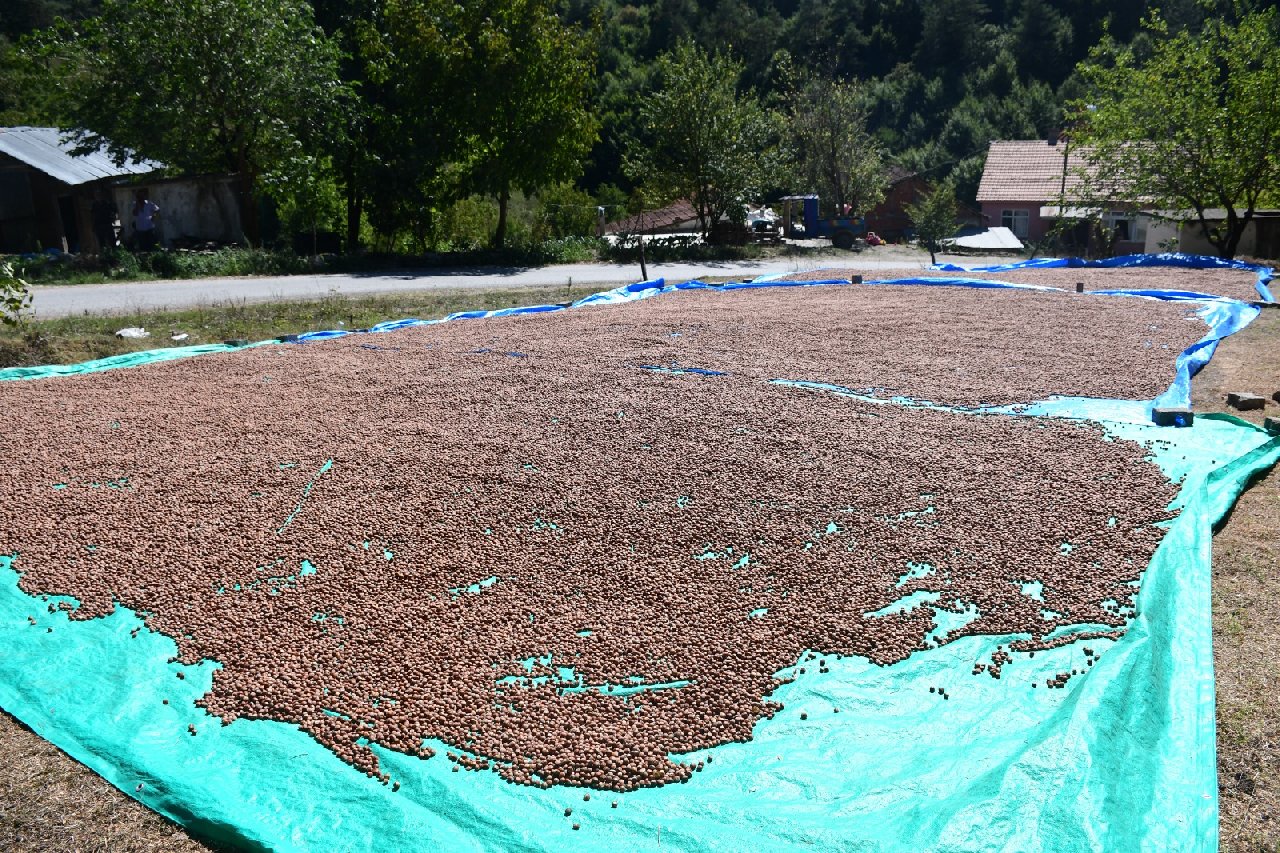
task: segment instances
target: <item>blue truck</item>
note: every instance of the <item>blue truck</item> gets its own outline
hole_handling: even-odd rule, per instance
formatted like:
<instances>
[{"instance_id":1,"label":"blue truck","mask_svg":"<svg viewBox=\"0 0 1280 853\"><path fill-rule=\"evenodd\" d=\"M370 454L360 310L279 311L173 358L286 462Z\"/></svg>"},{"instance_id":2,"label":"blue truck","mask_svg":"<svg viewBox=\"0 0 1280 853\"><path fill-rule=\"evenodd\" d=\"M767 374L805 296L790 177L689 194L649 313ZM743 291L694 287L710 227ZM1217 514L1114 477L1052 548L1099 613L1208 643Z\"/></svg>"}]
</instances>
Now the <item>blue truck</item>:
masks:
<instances>
[{"instance_id":1,"label":"blue truck","mask_svg":"<svg viewBox=\"0 0 1280 853\"><path fill-rule=\"evenodd\" d=\"M786 196L781 199L783 210L783 236L790 239L808 239L829 238L835 247L847 250L855 248L858 240L867 236L865 218L861 216L820 217L820 198L815 194Z\"/></svg>"}]
</instances>

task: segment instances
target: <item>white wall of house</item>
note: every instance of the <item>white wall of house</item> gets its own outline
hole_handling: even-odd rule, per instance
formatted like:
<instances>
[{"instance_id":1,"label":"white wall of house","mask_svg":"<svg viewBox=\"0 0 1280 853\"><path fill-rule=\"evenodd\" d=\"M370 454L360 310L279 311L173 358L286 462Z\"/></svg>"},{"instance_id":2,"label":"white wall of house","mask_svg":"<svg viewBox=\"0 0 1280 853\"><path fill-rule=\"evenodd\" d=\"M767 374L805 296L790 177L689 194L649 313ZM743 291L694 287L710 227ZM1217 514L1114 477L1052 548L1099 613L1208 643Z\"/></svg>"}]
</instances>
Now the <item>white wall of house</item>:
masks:
<instances>
[{"instance_id":1,"label":"white wall of house","mask_svg":"<svg viewBox=\"0 0 1280 853\"><path fill-rule=\"evenodd\" d=\"M1198 220L1173 221L1166 219L1148 217L1150 221L1148 226L1145 251L1154 253L1168 250L1168 246L1172 245L1174 250L1188 254L1217 255L1217 250L1205 236ZM1237 255L1254 256L1258 254L1259 231L1258 220L1253 220L1246 226L1237 250ZM1221 220L1210 220L1211 225L1220 224Z\"/></svg>"},{"instance_id":2,"label":"white wall of house","mask_svg":"<svg viewBox=\"0 0 1280 853\"><path fill-rule=\"evenodd\" d=\"M1147 253L1158 253L1166 251L1170 247L1178 251L1179 227L1178 222L1152 217L1147 214L1139 214L1139 220L1146 220L1146 236L1143 251Z\"/></svg>"},{"instance_id":3,"label":"white wall of house","mask_svg":"<svg viewBox=\"0 0 1280 853\"><path fill-rule=\"evenodd\" d=\"M1182 224L1180 239L1180 251L1190 254L1196 254L1217 255L1217 250L1206 238L1198 221L1189 221ZM1252 255L1256 254L1257 238L1257 221L1251 221L1246 227L1239 243L1236 255Z\"/></svg>"}]
</instances>

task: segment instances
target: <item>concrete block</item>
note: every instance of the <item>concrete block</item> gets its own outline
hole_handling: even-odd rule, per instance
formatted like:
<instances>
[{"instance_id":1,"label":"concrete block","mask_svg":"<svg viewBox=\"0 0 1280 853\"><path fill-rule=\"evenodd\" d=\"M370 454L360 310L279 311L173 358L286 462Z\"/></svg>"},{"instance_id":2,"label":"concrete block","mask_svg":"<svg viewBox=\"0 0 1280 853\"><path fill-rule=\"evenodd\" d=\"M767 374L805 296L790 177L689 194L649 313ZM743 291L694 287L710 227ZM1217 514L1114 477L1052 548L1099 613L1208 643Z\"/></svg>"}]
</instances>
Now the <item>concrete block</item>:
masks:
<instances>
[{"instance_id":1,"label":"concrete block","mask_svg":"<svg viewBox=\"0 0 1280 853\"><path fill-rule=\"evenodd\" d=\"M1260 395L1244 392L1231 392L1227 394L1227 404L1241 411L1255 410L1264 408L1266 403L1266 399Z\"/></svg>"},{"instance_id":2,"label":"concrete block","mask_svg":"<svg viewBox=\"0 0 1280 853\"><path fill-rule=\"evenodd\" d=\"M1159 426L1190 427L1194 421L1194 412L1188 407L1180 406L1172 407L1154 407L1152 413L1152 421Z\"/></svg>"},{"instance_id":3,"label":"concrete block","mask_svg":"<svg viewBox=\"0 0 1280 853\"><path fill-rule=\"evenodd\" d=\"M1264 419L1264 428L1270 435L1280 436L1280 417L1273 417L1269 416Z\"/></svg>"}]
</instances>

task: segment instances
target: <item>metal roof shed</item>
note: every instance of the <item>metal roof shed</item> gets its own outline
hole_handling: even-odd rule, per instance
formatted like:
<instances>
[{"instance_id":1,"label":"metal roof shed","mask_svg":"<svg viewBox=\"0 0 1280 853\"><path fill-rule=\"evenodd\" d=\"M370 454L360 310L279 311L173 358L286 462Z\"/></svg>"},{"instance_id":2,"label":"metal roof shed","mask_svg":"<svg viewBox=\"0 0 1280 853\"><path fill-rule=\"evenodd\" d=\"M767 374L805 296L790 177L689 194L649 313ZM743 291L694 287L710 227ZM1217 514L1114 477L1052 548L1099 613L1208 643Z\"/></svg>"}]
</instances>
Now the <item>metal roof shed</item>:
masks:
<instances>
[{"instance_id":1,"label":"metal roof shed","mask_svg":"<svg viewBox=\"0 0 1280 853\"><path fill-rule=\"evenodd\" d=\"M163 164L145 159L130 158L122 165L117 165L105 149L100 148L88 154L78 155L72 153L78 143L58 128L13 127L0 129L0 152L24 163L63 183L74 186L109 178L148 174L164 168Z\"/></svg>"},{"instance_id":2,"label":"metal roof shed","mask_svg":"<svg viewBox=\"0 0 1280 853\"><path fill-rule=\"evenodd\" d=\"M93 193L89 185L153 173L163 168L161 163L131 157L119 166L102 148L84 155L73 154L77 144L71 135L57 128L27 127L0 128L0 252L24 252L47 248L58 248L64 251L77 251L84 242L96 247L89 210Z\"/></svg>"}]
</instances>

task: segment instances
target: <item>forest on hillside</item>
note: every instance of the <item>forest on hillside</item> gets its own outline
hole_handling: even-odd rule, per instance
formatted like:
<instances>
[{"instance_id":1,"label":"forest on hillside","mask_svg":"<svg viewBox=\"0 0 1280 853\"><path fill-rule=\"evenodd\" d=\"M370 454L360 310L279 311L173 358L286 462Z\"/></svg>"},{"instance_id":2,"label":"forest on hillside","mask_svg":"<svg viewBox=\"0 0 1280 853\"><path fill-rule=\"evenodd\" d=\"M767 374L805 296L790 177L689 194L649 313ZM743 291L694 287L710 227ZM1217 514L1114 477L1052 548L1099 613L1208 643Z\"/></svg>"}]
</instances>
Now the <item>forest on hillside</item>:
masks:
<instances>
[{"instance_id":1,"label":"forest on hillside","mask_svg":"<svg viewBox=\"0 0 1280 853\"><path fill-rule=\"evenodd\" d=\"M461 219L491 217L484 199L498 199L500 241L509 206L537 195L558 231L589 228L597 204L616 214L671 200L677 183L653 179L656 166L635 153L673 130L653 116L656 89L692 79L694 65L728 78L731 99L749 97L784 141L801 117L797 104L848 97L854 130L883 173L891 166L953 184L959 199L973 201L990 140L1042 137L1062 128L1066 104L1085 95L1077 65L1106 37L1143 55L1152 3L1093 0L677 0L482 0L455 14L433 0L297 0L299 27L318 26L326 47L309 60L313 68L331 62L339 86L328 89L330 121L313 117L290 136L304 168L291 172L269 158L260 164L253 192L277 197L296 218L323 216L325 226L357 236L352 217L372 219L374 230L436 244ZM116 9L117 41L140 25L120 9L147 6L150 0L8 0L0 14L0 124L100 124L91 130L125 144L154 132L123 133L120 115L93 115L92 105L68 95L71 74L43 73L75 63L57 49L73 42ZM1169 32L1195 31L1216 15L1271 7L1275 2L1168 0L1157 5ZM808 190L803 169L762 169L752 183L762 194ZM236 166L174 144L151 155L195 169ZM239 6L242 0L197 0L192 7ZM674 60L682 45L698 47L683 66ZM571 124L570 132L553 131L537 122ZM530 108L549 91L560 101ZM129 119L135 125L149 121L145 111ZM119 65L106 71L119 77L130 72Z\"/></svg>"}]
</instances>

